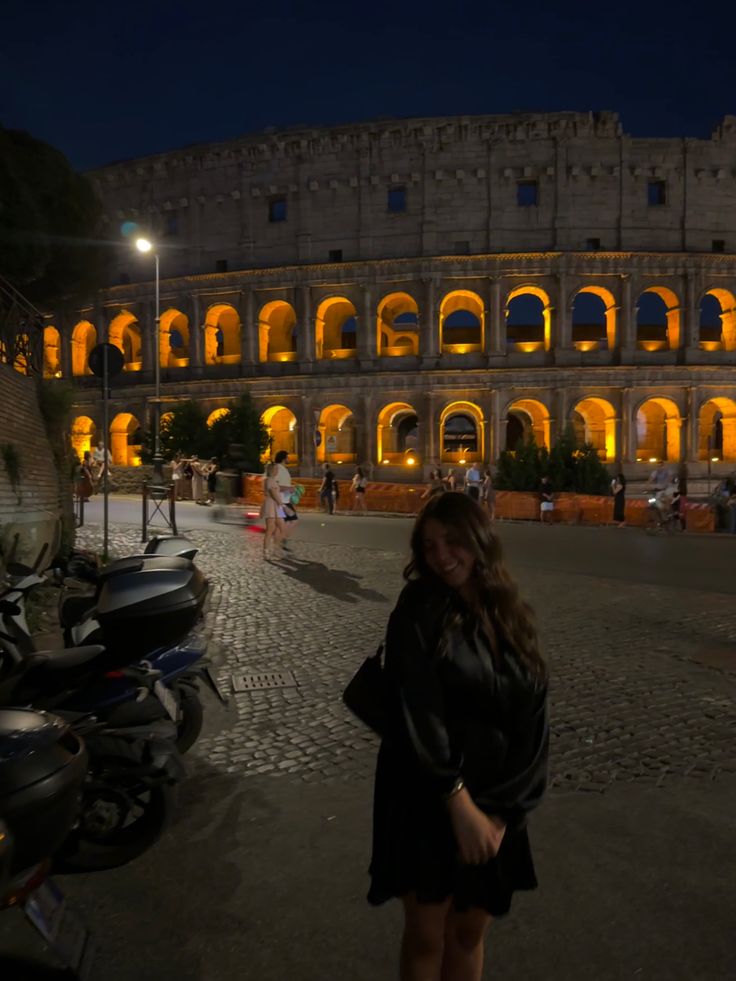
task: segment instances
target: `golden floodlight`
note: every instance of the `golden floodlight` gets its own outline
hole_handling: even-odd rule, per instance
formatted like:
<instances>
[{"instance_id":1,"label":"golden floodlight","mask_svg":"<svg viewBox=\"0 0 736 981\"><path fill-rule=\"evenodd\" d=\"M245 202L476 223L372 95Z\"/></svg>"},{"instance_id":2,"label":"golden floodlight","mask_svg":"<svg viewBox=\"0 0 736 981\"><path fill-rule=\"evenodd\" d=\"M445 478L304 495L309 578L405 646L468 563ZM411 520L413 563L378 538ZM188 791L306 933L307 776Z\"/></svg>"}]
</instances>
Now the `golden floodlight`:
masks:
<instances>
[{"instance_id":1,"label":"golden floodlight","mask_svg":"<svg viewBox=\"0 0 736 981\"><path fill-rule=\"evenodd\" d=\"M138 238L135 243L136 247L139 251L143 253L147 253L151 251L153 247L151 242L147 239L143 238Z\"/></svg>"}]
</instances>

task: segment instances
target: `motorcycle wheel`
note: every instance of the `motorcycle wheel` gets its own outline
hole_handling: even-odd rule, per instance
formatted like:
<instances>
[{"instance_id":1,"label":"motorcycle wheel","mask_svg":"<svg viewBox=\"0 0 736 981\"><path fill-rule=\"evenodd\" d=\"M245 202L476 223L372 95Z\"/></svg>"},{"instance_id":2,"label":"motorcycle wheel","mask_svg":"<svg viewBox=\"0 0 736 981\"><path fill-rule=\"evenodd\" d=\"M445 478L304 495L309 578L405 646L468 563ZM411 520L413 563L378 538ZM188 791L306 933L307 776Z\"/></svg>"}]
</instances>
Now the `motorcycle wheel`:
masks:
<instances>
[{"instance_id":1,"label":"motorcycle wheel","mask_svg":"<svg viewBox=\"0 0 736 981\"><path fill-rule=\"evenodd\" d=\"M176 747L180 754L184 754L194 745L202 730L204 714L198 691L188 686L179 686L177 691L181 713L181 719L177 727Z\"/></svg>"},{"instance_id":2,"label":"motorcycle wheel","mask_svg":"<svg viewBox=\"0 0 736 981\"><path fill-rule=\"evenodd\" d=\"M65 841L54 861L54 871L61 873L100 871L120 867L138 858L157 842L167 827L175 807L175 788L167 782L148 787L135 772L141 761L138 752L126 742L113 739L100 739L100 752L92 761L88 781L83 788L79 823ZM120 770L130 772L129 776L121 776ZM110 770L117 774L110 778Z\"/></svg>"}]
</instances>

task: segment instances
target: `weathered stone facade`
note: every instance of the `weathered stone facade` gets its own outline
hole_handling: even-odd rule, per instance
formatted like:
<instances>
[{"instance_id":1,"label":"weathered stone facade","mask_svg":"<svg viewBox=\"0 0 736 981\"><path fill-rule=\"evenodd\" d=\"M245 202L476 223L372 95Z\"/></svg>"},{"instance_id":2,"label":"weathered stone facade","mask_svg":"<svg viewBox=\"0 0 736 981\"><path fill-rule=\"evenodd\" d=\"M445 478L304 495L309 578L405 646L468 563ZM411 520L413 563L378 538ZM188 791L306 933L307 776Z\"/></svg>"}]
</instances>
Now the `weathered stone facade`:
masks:
<instances>
[{"instance_id":1,"label":"weathered stone facade","mask_svg":"<svg viewBox=\"0 0 736 981\"><path fill-rule=\"evenodd\" d=\"M325 458L336 464L370 463L391 479L433 462L492 461L526 434L548 443L569 422L608 459L635 475L651 469L651 460L688 461L692 472L736 466L736 117L725 118L711 139L634 139L623 134L615 114L558 114L411 120L267 134L110 166L94 173L112 230L129 221L156 240L161 264L160 360L163 398L197 397L216 410L247 387L280 445L307 474ZM126 244L116 273L123 282L104 290L90 306L53 325L47 374L71 375L80 385L76 439L80 448L100 423L97 392L84 374L86 353L96 338L106 336L126 353L126 372L114 391L113 451L120 464L135 459L135 431L145 421L153 387L155 320L152 260L136 258Z\"/></svg>"}]
</instances>

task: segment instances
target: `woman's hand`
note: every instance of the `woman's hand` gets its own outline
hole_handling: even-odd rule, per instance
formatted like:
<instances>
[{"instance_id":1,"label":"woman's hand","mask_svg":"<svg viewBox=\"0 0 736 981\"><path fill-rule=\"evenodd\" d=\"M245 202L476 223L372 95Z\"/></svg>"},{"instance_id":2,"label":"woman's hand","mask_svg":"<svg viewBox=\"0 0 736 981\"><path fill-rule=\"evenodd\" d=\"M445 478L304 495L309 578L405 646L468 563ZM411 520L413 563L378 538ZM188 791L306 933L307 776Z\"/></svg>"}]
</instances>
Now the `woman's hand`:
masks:
<instances>
[{"instance_id":1,"label":"woman's hand","mask_svg":"<svg viewBox=\"0 0 736 981\"><path fill-rule=\"evenodd\" d=\"M506 829L505 823L496 817L489 817L475 805L467 789L464 788L449 799L448 807L462 862L471 865L484 864L496 856L501 846Z\"/></svg>"}]
</instances>

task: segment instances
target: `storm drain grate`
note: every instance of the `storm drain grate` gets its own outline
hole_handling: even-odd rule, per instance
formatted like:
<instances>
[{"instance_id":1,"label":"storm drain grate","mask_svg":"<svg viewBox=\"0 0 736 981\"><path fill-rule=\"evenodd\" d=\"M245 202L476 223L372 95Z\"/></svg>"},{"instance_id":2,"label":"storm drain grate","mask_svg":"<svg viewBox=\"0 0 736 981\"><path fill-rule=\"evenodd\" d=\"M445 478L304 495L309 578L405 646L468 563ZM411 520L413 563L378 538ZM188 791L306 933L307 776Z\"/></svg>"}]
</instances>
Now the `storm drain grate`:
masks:
<instances>
[{"instance_id":1,"label":"storm drain grate","mask_svg":"<svg viewBox=\"0 0 736 981\"><path fill-rule=\"evenodd\" d=\"M232 689L234 693L297 686L297 682L293 672L267 672L265 673L239 674L231 676Z\"/></svg>"}]
</instances>

